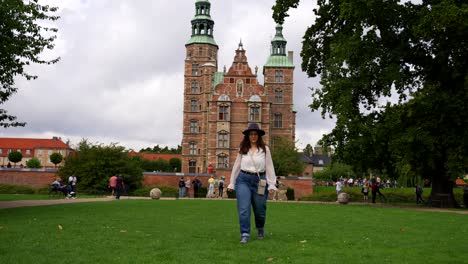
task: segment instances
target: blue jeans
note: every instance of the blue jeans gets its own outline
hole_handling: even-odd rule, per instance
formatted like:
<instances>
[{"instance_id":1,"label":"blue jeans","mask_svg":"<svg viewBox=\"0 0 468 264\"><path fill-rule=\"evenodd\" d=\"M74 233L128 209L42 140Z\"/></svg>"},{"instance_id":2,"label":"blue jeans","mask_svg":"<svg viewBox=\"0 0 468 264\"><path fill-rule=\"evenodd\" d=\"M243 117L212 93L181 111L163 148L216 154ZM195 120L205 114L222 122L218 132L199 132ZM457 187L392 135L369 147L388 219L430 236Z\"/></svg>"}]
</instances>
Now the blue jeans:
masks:
<instances>
[{"instance_id":1,"label":"blue jeans","mask_svg":"<svg viewBox=\"0 0 468 264\"><path fill-rule=\"evenodd\" d=\"M179 187L179 197L184 197L185 195L185 187Z\"/></svg>"},{"instance_id":2,"label":"blue jeans","mask_svg":"<svg viewBox=\"0 0 468 264\"><path fill-rule=\"evenodd\" d=\"M236 180L235 188L237 200L237 205L240 227L240 232L242 236L250 236L250 225L251 207L253 208L255 219L255 225L257 229L264 228L266 217L266 203L268 195L268 185L265 189L264 195L260 195L257 193L259 180L259 176L254 176L240 172ZM260 179L265 179L264 174Z\"/></svg>"}]
</instances>

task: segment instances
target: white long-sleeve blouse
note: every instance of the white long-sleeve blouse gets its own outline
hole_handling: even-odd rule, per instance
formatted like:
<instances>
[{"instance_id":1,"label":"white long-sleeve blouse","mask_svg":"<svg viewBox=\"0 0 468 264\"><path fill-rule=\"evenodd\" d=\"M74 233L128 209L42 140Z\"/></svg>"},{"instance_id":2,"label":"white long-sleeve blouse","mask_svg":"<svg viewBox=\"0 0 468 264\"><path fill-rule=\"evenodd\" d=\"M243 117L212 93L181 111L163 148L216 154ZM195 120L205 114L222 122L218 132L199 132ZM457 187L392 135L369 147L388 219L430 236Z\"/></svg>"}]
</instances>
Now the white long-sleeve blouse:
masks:
<instances>
[{"instance_id":1,"label":"white long-sleeve blouse","mask_svg":"<svg viewBox=\"0 0 468 264\"><path fill-rule=\"evenodd\" d=\"M236 178L237 178L241 170L254 173L258 172L260 173L265 172L266 177L268 185L268 190L276 190L276 176L270 150L268 146L265 146L266 150L266 153L259 147L255 153L250 151L246 154L238 154L232 169L230 180L228 187L230 189L235 189ZM254 166L253 160L255 162Z\"/></svg>"}]
</instances>

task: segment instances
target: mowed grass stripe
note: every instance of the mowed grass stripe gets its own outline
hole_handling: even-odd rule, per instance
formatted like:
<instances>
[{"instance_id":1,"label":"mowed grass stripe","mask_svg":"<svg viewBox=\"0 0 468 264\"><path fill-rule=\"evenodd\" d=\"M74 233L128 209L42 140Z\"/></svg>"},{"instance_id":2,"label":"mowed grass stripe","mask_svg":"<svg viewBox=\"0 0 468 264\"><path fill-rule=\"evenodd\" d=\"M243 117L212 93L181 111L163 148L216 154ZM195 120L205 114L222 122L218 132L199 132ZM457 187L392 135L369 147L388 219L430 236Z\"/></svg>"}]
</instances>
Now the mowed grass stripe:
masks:
<instances>
[{"instance_id":1,"label":"mowed grass stripe","mask_svg":"<svg viewBox=\"0 0 468 264\"><path fill-rule=\"evenodd\" d=\"M86 203L4 209L0 209L0 254L2 263L48 263L56 261L71 263L261 263L269 262L278 263L367 263L371 262L388 263L463 263L467 233L466 222L468 216L449 213L425 212L400 209L353 205L333 205L268 202L266 234L265 241L255 240L256 231L252 230L252 239L247 245L240 245L236 207L235 201L190 200L157 201L149 200L122 200L105 203Z\"/></svg>"}]
</instances>

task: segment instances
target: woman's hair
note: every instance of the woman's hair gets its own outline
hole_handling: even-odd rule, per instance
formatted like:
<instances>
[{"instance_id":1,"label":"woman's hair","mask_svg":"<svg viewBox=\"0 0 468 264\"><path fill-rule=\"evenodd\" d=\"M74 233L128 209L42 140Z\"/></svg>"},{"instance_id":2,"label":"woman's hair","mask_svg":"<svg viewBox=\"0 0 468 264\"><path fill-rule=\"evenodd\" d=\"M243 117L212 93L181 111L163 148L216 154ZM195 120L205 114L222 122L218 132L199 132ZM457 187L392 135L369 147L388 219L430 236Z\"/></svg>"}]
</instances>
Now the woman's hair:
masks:
<instances>
[{"instance_id":1,"label":"woman's hair","mask_svg":"<svg viewBox=\"0 0 468 264\"><path fill-rule=\"evenodd\" d=\"M240 148L239 153L244 155L247 154L251 146L251 143L248 135L244 135L244 137L240 144ZM258 137L257 146L260 148L266 153L266 149L265 144L262 138L263 137L259 135Z\"/></svg>"}]
</instances>

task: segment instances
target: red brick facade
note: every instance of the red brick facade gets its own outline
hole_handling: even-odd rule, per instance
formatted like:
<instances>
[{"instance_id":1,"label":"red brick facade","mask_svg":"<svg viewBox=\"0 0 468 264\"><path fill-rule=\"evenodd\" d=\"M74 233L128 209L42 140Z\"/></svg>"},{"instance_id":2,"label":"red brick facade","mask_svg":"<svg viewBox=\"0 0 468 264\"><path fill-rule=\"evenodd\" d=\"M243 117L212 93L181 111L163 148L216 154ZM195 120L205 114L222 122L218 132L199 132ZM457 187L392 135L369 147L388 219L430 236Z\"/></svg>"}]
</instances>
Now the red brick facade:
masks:
<instances>
[{"instance_id":1,"label":"red brick facade","mask_svg":"<svg viewBox=\"0 0 468 264\"><path fill-rule=\"evenodd\" d=\"M285 137L293 141L295 140L295 112L293 108L293 79L292 52L288 58L283 54L286 42L282 37L279 41L284 44L281 54L275 54L276 59L290 60L290 64L271 64L264 66L263 71L265 81L263 85L259 84L257 77L258 69L252 70L249 65L245 51L241 42L236 52L232 65L229 69L218 73L218 48L212 35L199 33L198 28L212 28L214 22L206 24L205 16L197 20L200 10L206 10L209 16L210 3L198 1L196 5L196 15L192 22L192 38L186 45L184 93L183 137L182 142L182 173L208 173L208 166L213 166L216 172L229 177L232 166L236 158L239 145L243 137L242 132L247 128L249 123L257 123L266 133L263 140L269 145L273 145L275 137ZM265 49L269 48L265 40Z\"/></svg>"}]
</instances>

